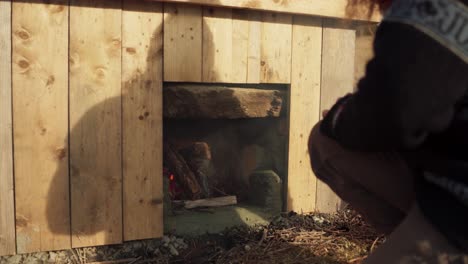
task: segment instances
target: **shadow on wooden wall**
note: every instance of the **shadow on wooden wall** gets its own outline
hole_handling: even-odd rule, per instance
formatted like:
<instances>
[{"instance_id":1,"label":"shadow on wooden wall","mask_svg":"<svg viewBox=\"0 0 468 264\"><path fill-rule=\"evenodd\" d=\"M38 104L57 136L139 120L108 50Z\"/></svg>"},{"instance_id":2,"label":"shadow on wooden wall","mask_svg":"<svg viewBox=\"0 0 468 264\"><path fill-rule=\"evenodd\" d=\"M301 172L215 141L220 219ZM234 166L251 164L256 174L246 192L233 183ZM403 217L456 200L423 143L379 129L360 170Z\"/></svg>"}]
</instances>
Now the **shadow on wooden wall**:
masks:
<instances>
[{"instance_id":1,"label":"shadow on wooden wall","mask_svg":"<svg viewBox=\"0 0 468 264\"><path fill-rule=\"evenodd\" d=\"M71 247L80 247L121 243L123 241L160 237L163 232L162 142L163 28L161 3L149 3L141 4L130 0L124 2L122 21L121 61L117 61L120 53L100 50L107 55L103 57L88 50L95 46L99 50L99 42L92 44L93 28L82 25L74 25L73 13L70 24L70 98L69 103L70 131L64 145L69 145L69 164L60 163L51 184L47 197L47 217L50 231L58 236L71 235ZM63 177L70 176L70 218L57 221L57 217L63 216L63 194ZM121 96L108 96L120 90L113 86L115 80L109 79L122 77ZM115 4L102 0L100 8L118 9ZM160 23L151 23L151 12L159 12ZM204 54L203 64L214 65L213 61L207 61L206 58L215 58L215 55ZM211 39L209 28L205 27L203 32L205 41ZM93 61L109 61L110 66L96 66ZM121 65L122 72L115 71L112 76L111 67ZM86 7L89 1L78 1L77 6ZM216 71L211 70L210 78L217 79ZM80 26L89 31L90 36L85 32L79 30ZM56 245L57 248L67 248L63 245ZM76 29L79 36L74 37ZM121 46L117 39L116 45Z\"/></svg>"}]
</instances>

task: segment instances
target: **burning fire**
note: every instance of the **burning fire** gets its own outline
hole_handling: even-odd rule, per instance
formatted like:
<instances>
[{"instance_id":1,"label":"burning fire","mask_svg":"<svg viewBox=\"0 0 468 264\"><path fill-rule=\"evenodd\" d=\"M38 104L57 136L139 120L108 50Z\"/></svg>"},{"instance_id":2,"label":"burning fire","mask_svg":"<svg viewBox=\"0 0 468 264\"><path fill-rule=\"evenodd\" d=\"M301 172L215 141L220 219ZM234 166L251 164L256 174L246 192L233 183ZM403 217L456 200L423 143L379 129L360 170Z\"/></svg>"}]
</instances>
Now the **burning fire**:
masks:
<instances>
[{"instance_id":1,"label":"burning fire","mask_svg":"<svg viewBox=\"0 0 468 264\"><path fill-rule=\"evenodd\" d=\"M178 186L175 175L166 168L163 168L163 175L169 179L168 190L170 196L173 200L178 199L179 199L179 197L182 193L182 189Z\"/></svg>"}]
</instances>

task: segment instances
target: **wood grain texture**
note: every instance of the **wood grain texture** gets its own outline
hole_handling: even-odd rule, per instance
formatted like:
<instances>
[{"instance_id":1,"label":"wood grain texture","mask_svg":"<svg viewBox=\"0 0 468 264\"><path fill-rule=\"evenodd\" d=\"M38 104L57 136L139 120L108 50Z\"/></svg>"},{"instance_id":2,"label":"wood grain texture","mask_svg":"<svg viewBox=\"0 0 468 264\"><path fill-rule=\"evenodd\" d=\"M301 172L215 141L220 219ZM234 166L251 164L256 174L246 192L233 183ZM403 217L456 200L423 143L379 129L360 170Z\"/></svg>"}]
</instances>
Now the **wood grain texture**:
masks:
<instances>
[{"instance_id":1,"label":"wood grain texture","mask_svg":"<svg viewBox=\"0 0 468 264\"><path fill-rule=\"evenodd\" d=\"M321 76L322 44L322 20L318 18L298 16L294 18L293 31L292 61L291 78L289 128L288 186L288 201L287 199L288 210L292 210L300 213L307 213L315 211L317 180L310 166L308 148L308 137L314 125L319 121Z\"/></svg>"},{"instance_id":2,"label":"wood grain texture","mask_svg":"<svg viewBox=\"0 0 468 264\"><path fill-rule=\"evenodd\" d=\"M203 9L203 78L203 82L231 82L233 65L232 66L233 58L233 33L232 10L229 9L207 7Z\"/></svg>"},{"instance_id":3,"label":"wood grain texture","mask_svg":"<svg viewBox=\"0 0 468 264\"><path fill-rule=\"evenodd\" d=\"M122 36L123 51L122 56L123 94L122 98L123 156L123 210L124 240L137 240L161 237L163 233L163 207L162 126L162 86L163 78L162 74L163 60L162 54L163 44L163 20L162 3L147 3L130 0L124 0Z\"/></svg>"},{"instance_id":4,"label":"wood grain texture","mask_svg":"<svg viewBox=\"0 0 468 264\"><path fill-rule=\"evenodd\" d=\"M12 121L11 70L11 1L0 1L0 37L0 256L7 255L12 255L16 253L14 196L13 171Z\"/></svg>"},{"instance_id":5,"label":"wood grain texture","mask_svg":"<svg viewBox=\"0 0 468 264\"><path fill-rule=\"evenodd\" d=\"M348 0L319 0L311 2L310 0L241 0L153 0L158 1L204 5L226 7L270 11L297 14L339 18L349 18L358 20L373 21L377 22L381 20L382 16L379 12L374 12L370 18L365 6L361 6L353 16L349 17L346 12L348 4Z\"/></svg>"},{"instance_id":6,"label":"wood grain texture","mask_svg":"<svg viewBox=\"0 0 468 264\"><path fill-rule=\"evenodd\" d=\"M353 92L354 74L355 46L355 41L356 37L355 30L346 26L346 25L329 20L324 20L323 39L322 68L321 109L321 111L330 109L338 99L348 93ZM321 212L328 213L336 212L341 205L341 201L325 183L319 181L317 187L317 210Z\"/></svg>"},{"instance_id":7,"label":"wood grain texture","mask_svg":"<svg viewBox=\"0 0 468 264\"><path fill-rule=\"evenodd\" d=\"M12 19L13 45L13 91L14 159L16 204L17 253L23 253L70 248L69 188L67 134L68 136L68 2L59 0L45 1L13 2Z\"/></svg>"},{"instance_id":8,"label":"wood grain texture","mask_svg":"<svg viewBox=\"0 0 468 264\"><path fill-rule=\"evenodd\" d=\"M271 13L263 13L262 35L261 46L261 83L290 83L291 65L292 25L292 16L290 15Z\"/></svg>"},{"instance_id":9,"label":"wood grain texture","mask_svg":"<svg viewBox=\"0 0 468 264\"><path fill-rule=\"evenodd\" d=\"M356 41L355 64L355 68L354 85L356 89L358 83L365 75L368 62L375 56L373 47L375 35L375 31L377 30L377 26L372 24L365 24L356 28Z\"/></svg>"},{"instance_id":10,"label":"wood grain texture","mask_svg":"<svg viewBox=\"0 0 468 264\"><path fill-rule=\"evenodd\" d=\"M232 69L230 82L237 83L247 83L247 65L249 45L249 13L244 10L232 10Z\"/></svg>"},{"instance_id":11,"label":"wood grain texture","mask_svg":"<svg viewBox=\"0 0 468 264\"><path fill-rule=\"evenodd\" d=\"M238 119L255 118L280 117L286 98L286 93L280 90L264 89L242 88L219 86L176 84L167 84L164 88L164 118L175 119Z\"/></svg>"},{"instance_id":12,"label":"wood grain texture","mask_svg":"<svg viewBox=\"0 0 468 264\"><path fill-rule=\"evenodd\" d=\"M202 79L202 8L198 6L192 6L172 4L164 4L164 11L164 81L171 81L200 82Z\"/></svg>"},{"instance_id":13,"label":"wood grain texture","mask_svg":"<svg viewBox=\"0 0 468 264\"><path fill-rule=\"evenodd\" d=\"M73 247L93 246L118 243L122 242L122 203L121 124L121 18L122 12L120 2L101 0L72 0L70 14L70 148L72 243Z\"/></svg>"},{"instance_id":14,"label":"wood grain texture","mask_svg":"<svg viewBox=\"0 0 468 264\"><path fill-rule=\"evenodd\" d=\"M247 83L260 83L261 68L260 63L261 52L262 26L262 16L260 12L251 11L249 14L249 34L248 51L247 72L248 70L247 77Z\"/></svg>"}]
</instances>

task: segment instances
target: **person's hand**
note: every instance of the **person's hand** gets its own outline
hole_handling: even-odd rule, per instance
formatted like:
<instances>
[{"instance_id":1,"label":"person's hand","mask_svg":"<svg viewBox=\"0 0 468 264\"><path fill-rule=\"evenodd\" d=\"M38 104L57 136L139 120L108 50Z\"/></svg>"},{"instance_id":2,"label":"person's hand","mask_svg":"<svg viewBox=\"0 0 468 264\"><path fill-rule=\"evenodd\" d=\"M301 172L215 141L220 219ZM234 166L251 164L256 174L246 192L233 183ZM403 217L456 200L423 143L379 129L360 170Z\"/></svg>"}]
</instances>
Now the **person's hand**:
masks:
<instances>
[{"instance_id":1,"label":"person's hand","mask_svg":"<svg viewBox=\"0 0 468 264\"><path fill-rule=\"evenodd\" d=\"M322 118L325 118L329 111L330 110L323 110L322 113Z\"/></svg>"}]
</instances>

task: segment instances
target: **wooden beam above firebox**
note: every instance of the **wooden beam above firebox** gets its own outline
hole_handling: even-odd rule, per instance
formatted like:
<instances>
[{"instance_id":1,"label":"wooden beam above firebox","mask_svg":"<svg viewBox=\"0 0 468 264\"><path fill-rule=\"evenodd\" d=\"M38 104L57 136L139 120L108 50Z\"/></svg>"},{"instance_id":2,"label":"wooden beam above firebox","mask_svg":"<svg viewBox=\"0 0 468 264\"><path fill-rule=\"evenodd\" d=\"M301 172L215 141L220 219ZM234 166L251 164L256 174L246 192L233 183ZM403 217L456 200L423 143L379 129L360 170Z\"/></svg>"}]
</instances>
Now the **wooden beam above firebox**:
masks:
<instances>
[{"instance_id":1,"label":"wooden beam above firebox","mask_svg":"<svg viewBox=\"0 0 468 264\"><path fill-rule=\"evenodd\" d=\"M164 99L164 118L197 119L217 119L222 118L229 119L252 118L279 117L280 115L286 93L280 90L271 90L247 88L237 88L218 86L169 84L164 87L163 97Z\"/></svg>"}]
</instances>

